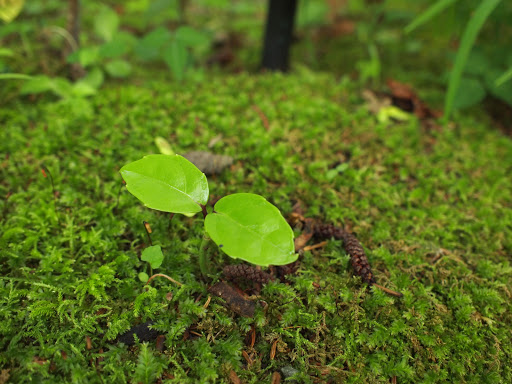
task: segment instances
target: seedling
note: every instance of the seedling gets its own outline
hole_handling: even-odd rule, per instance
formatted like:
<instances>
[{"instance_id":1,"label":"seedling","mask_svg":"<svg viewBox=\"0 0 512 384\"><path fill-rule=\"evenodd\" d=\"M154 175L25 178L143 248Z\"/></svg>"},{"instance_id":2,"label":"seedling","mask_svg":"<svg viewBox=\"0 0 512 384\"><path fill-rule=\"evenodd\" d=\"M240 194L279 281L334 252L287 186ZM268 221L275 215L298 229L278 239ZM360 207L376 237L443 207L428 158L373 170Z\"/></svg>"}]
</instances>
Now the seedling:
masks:
<instances>
[{"instance_id":1,"label":"seedling","mask_svg":"<svg viewBox=\"0 0 512 384\"><path fill-rule=\"evenodd\" d=\"M215 205L212 213L208 213L206 207L209 195L209 189L206 177L195 165L180 155L150 155L126 165L119 171L126 183L128 191L144 203L147 207L161 211L188 215L203 212L205 231L222 251L232 258L238 258L259 266L282 265L294 262L298 256L294 250L293 231L277 208L260 195L248 193L238 193L223 197ZM206 260L200 260L200 265L207 265ZM206 252L201 252L204 258Z\"/></svg>"}]
</instances>

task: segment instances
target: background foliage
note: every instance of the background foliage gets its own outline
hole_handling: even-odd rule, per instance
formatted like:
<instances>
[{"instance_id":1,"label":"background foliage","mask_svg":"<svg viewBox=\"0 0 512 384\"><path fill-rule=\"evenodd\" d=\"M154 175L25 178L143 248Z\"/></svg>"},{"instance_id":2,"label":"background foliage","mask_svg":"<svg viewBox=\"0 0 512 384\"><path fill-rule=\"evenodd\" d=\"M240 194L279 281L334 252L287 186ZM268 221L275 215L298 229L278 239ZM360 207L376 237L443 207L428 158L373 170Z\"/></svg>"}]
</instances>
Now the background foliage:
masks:
<instances>
[{"instance_id":1,"label":"background foliage","mask_svg":"<svg viewBox=\"0 0 512 384\"><path fill-rule=\"evenodd\" d=\"M408 115L403 121L377 119L361 95L362 88L383 89L387 77L412 83L426 101L442 107L449 70L470 15L481 1L457 2L408 36L403 28L428 7L430 2L301 1L291 75L234 73L258 70L265 2L211 0L185 3L164 1L84 2L80 50L70 55L66 8L58 0L27 1L19 17L0 25L0 197L0 382L192 382L232 382L233 372L247 383L269 382L273 373L302 382L436 383L441 382L493 383L512 382L511 254L512 250L511 142L484 112L508 99L485 85L488 73L504 73L509 66L510 2L503 2L485 21L464 69L461 87L469 77L484 85L487 100L443 126ZM349 259L336 240L301 255L299 272L287 281L268 283L259 294L255 318L239 317L225 307L219 298L209 298L208 284L200 278L198 259L204 222L191 217L174 218L144 208L123 189L119 167L150 153L159 153L154 138L163 136L177 153L200 149L233 156L234 165L211 179L210 189L222 196L237 192L260 193L287 215L299 201L308 216L349 228L365 247L378 282L405 294L401 301L364 286L348 269ZM115 340L134 325L148 322L166 338L162 349L153 342L125 346ZM157 268L185 284L181 287L163 279L144 285L140 278ZM232 262L218 251L211 254L214 282L221 278L221 267ZM145 254L148 244L143 221L151 223L154 246L160 247L163 257ZM70 63L81 63L88 74L73 81ZM454 107L459 108L472 104L457 96ZM252 294L255 287L241 283L241 288Z\"/></svg>"}]
</instances>

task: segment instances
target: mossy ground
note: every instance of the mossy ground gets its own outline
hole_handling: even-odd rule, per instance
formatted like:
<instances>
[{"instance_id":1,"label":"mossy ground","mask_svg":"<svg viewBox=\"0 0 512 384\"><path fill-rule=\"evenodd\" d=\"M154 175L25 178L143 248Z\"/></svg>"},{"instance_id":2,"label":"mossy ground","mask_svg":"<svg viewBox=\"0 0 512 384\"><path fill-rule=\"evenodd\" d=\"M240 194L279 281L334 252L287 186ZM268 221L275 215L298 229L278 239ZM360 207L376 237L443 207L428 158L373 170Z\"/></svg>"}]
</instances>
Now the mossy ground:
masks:
<instances>
[{"instance_id":1,"label":"mossy ground","mask_svg":"<svg viewBox=\"0 0 512 384\"><path fill-rule=\"evenodd\" d=\"M227 382L230 369L247 383L269 382L272 373L290 365L298 382L350 382L387 383L395 377L399 383L436 383L441 382L512 383L511 255L512 251L512 141L490 126L460 115L453 124L428 130L415 120L403 123L381 124L368 112L358 91L348 80L304 71L290 75L226 76L193 85L150 84L106 86L87 104L41 99L35 101L16 99L0 108L1 139L0 194L4 198L0 226L0 364L13 382L153 382L158 378L170 383ZM302 201L307 216L349 227L364 245L378 282L405 294L402 299L391 298L377 289L368 290L348 269L348 257L337 240L302 256L299 272L287 284L271 282L262 289L261 298L269 307L258 307L254 320L236 316L214 297L206 309L207 284L201 280L197 256L203 235L202 218L174 217L145 208L121 186L120 166L156 151L155 136L165 137L178 153L200 149L234 156L235 165L210 179L210 193L220 196L236 192L258 192L289 215L295 202ZM164 279L153 281L148 288L138 280L138 272L149 272L139 253L148 244L142 221L151 223L153 243L161 244L166 257L160 270L186 285L181 288ZM166 339L163 353L152 343L128 347L114 343L116 337L134 325L151 319ZM229 259L218 252L212 258L217 277ZM52 173L57 194L54 201L50 180L40 173L43 165ZM252 348L245 337L255 327L256 342ZM201 336L183 339L189 326ZM268 118L267 128L255 106ZM273 343L276 349L275 358L270 358Z\"/></svg>"}]
</instances>

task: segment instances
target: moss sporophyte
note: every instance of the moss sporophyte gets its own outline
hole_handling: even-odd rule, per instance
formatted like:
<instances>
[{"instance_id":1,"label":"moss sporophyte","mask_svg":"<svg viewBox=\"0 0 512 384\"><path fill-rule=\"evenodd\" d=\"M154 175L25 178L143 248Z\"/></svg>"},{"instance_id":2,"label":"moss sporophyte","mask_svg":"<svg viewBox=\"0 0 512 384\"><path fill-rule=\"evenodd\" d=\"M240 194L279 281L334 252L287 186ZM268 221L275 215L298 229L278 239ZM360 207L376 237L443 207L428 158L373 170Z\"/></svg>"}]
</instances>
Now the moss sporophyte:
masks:
<instances>
[{"instance_id":1,"label":"moss sporophyte","mask_svg":"<svg viewBox=\"0 0 512 384\"><path fill-rule=\"evenodd\" d=\"M208 214L206 207L209 195L209 189L206 177L195 165L180 155L147 155L141 159L124 166L120 171L129 192L143 202L145 206L160 211L190 215L203 212L205 231L223 252L235 259L241 259L260 266L285 265L294 262L298 256L294 251L293 231L277 208L260 195L248 193L237 193L226 196L217 201L212 212ZM200 255L201 273L206 274L206 252L202 251Z\"/></svg>"}]
</instances>

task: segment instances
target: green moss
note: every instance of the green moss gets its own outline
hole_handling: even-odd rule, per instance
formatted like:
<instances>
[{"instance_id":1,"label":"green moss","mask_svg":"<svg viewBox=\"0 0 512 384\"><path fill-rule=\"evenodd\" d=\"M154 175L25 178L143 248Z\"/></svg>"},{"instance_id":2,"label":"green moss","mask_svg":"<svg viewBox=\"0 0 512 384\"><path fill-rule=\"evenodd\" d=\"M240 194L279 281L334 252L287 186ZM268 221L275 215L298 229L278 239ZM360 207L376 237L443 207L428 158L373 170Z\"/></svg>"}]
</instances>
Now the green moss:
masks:
<instances>
[{"instance_id":1,"label":"green moss","mask_svg":"<svg viewBox=\"0 0 512 384\"><path fill-rule=\"evenodd\" d=\"M27 380L60 382L89 381L128 382L132 376L145 383L162 376L167 382L227 382L231 368L246 382L268 382L273 371L294 368L301 383L318 379L336 382L388 382L395 376L404 383L452 381L474 383L512 382L511 307L510 303L512 235L511 184L512 142L481 122L462 116L452 125L427 131L416 121L381 125L367 110L352 83L303 70L292 76L277 75L220 77L199 85L144 83L138 86L122 85L106 88L89 101L89 111L80 106L42 98L31 104L15 99L0 109L1 138L0 195L5 197L0 225L0 363L15 383ZM154 137L166 137L177 153L202 149L234 156L234 166L210 180L210 193L220 196L235 192L260 193L287 214L300 199L308 216L351 227L365 247L379 283L405 293L400 301L375 289L367 290L348 268L348 258L338 241L331 241L322 249L304 253L298 275L290 278L290 284L270 283L260 293L268 308L258 307L255 319L238 318L214 298L206 309L207 286L200 278L197 256L203 233L202 220L177 216L170 222L166 214L146 209L121 188L120 166L157 150ZM147 240L142 220L151 223L153 243L161 245L165 257L160 270L186 285L181 288L158 278L146 289L136 276L146 268L139 255ZM135 324L150 320L167 337L163 354L152 343L128 347L114 343L115 338ZM43 164L51 171L58 194L54 202L51 182L39 172ZM227 258L216 253L213 265L218 275ZM253 324L257 333L254 348L245 339ZM254 364L248 366L241 350L248 352ZM269 119L266 128L254 105ZM270 359L271 347L277 339L277 353ZM188 329L198 334L187 338Z\"/></svg>"}]
</instances>

